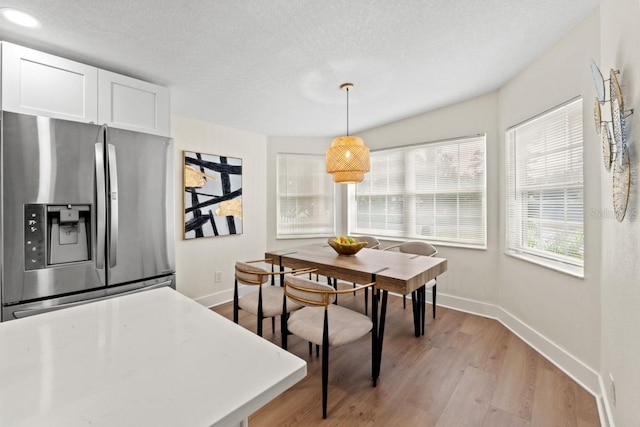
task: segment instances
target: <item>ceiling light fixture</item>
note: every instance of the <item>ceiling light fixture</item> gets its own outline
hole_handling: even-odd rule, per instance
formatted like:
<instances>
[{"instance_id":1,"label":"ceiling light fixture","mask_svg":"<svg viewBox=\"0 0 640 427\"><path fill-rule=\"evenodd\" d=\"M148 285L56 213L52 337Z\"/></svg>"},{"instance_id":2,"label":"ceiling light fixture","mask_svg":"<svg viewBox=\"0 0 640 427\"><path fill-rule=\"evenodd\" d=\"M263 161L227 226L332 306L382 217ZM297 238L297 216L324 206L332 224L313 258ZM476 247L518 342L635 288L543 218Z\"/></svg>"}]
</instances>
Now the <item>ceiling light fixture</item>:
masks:
<instances>
[{"instance_id":1,"label":"ceiling light fixture","mask_svg":"<svg viewBox=\"0 0 640 427\"><path fill-rule=\"evenodd\" d=\"M364 144L362 138L349 135L349 90L355 86L351 83L343 83L339 88L347 91L347 132L346 136L341 136L334 139L331 146L326 153L326 172L332 174L334 182L347 184L358 183L364 179L364 173L370 171L370 163L369 150Z\"/></svg>"},{"instance_id":2,"label":"ceiling light fixture","mask_svg":"<svg viewBox=\"0 0 640 427\"><path fill-rule=\"evenodd\" d=\"M1 8L0 12L6 19L14 24L30 28L35 28L40 26L40 21L31 15L16 9L8 8Z\"/></svg>"}]
</instances>

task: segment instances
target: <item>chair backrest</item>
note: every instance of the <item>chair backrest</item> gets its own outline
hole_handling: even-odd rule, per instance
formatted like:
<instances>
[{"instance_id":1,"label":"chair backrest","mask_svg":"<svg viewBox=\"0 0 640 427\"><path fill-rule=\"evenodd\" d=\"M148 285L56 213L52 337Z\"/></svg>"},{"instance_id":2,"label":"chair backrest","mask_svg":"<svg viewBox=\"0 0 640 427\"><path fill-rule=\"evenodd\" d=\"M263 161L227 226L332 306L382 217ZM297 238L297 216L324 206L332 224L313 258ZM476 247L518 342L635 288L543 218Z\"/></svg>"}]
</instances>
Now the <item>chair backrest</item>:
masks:
<instances>
[{"instance_id":1,"label":"chair backrest","mask_svg":"<svg viewBox=\"0 0 640 427\"><path fill-rule=\"evenodd\" d=\"M235 265L235 278L240 282L245 283L243 284L260 285L266 283L269 279L270 275L268 271L258 266L248 263L240 261L237 261Z\"/></svg>"},{"instance_id":2,"label":"chair backrest","mask_svg":"<svg viewBox=\"0 0 640 427\"><path fill-rule=\"evenodd\" d=\"M295 301L307 306L327 306L332 303L336 297L334 288L332 286L300 276L287 275L284 280L285 286L285 295Z\"/></svg>"},{"instance_id":3,"label":"chair backrest","mask_svg":"<svg viewBox=\"0 0 640 427\"><path fill-rule=\"evenodd\" d=\"M438 252L436 248L432 245L428 243L420 241L411 241L400 244L398 248L400 252L426 256L435 256Z\"/></svg>"},{"instance_id":4,"label":"chair backrest","mask_svg":"<svg viewBox=\"0 0 640 427\"><path fill-rule=\"evenodd\" d=\"M365 240L367 243L366 248L375 249L379 249L380 245L380 244L379 240L375 237L371 236L359 236L359 238Z\"/></svg>"}]
</instances>

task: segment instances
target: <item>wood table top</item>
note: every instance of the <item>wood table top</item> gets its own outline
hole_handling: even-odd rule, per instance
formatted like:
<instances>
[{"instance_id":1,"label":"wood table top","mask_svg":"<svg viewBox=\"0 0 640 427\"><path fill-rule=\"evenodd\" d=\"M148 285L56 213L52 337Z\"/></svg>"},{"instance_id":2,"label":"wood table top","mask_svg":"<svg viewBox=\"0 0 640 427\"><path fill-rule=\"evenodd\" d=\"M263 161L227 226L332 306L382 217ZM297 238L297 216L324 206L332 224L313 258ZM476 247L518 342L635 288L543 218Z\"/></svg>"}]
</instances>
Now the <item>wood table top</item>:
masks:
<instances>
[{"instance_id":1,"label":"wood table top","mask_svg":"<svg viewBox=\"0 0 640 427\"><path fill-rule=\"evenodd\" d=\"M293 268L315 268L322 275L362 284L371 283L374 274L377 286L381 289L402 294L407 294L418 288L447 270L447 260L443 258L432 257L382 250L364 248L355 255L349 256L338 255L327 243L319 243L285 249L265 252L265 257L273 260L275 264Z\"/></svg>"}]
</instances>

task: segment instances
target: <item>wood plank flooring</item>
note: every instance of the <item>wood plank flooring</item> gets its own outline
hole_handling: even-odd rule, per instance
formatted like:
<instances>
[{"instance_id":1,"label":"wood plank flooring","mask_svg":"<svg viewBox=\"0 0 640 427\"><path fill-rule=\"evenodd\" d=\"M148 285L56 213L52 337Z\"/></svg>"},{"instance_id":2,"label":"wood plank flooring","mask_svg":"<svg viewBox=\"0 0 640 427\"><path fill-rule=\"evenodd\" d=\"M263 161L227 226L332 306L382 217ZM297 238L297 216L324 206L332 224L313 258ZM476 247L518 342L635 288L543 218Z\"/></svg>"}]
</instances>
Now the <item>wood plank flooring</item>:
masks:
<instances>
[{"instance_id":1,"label":"wood plank flooring","mask_svg":"<svg viewBox=\"0 0 640 427\"><path fill-rule=\"evenodd\" d=\"M491 426L577 426L600 426L595 398L498 322L489 319L439 307L436 320L428 317L424 336L417 338L413 335L411 303L407 300L407 309L402 309L402 299L390 295L381 372L377 387L372 388L370 335L345 346L330 349L328 419L323 421L321 406L321 359L308 353L308 343L294 336L289 336L289 351L308 361L306 378L252 415L249 420L251 427L268 426L320 425L343 426ZM339 304L364 311L364 303L360 292L357 297L341 295ZM276 332L272 335L270 318L264 321L264 337L280 346L279 317L276 322ZM255 317L240 310L239 324L255 332L256 324ZM232 320L232 303L227 303L212 309Z\"/></svg>"}]
</instances>

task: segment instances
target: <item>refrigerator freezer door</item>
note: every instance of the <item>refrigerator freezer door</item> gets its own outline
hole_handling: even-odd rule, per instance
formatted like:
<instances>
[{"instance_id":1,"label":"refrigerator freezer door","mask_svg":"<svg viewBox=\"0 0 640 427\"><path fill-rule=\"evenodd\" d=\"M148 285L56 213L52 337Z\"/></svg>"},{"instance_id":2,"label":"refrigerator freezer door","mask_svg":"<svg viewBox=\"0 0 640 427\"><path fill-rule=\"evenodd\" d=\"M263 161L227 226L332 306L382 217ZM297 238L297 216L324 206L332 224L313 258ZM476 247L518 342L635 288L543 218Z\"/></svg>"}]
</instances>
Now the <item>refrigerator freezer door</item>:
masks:
<instances>
[{"instance_id":1,"label":"refrigerator freezer door","mask_svg":"<svg viewBox=\"0 0 640 427\"><path fill-rule=\"evenodd\" d=\"M115 157L116 167L110 170L117 170L117 190L113 178L108 186L111 214L117 201L117 220L112 216L108 222L110 228L108 248L108 285L116 285L174 273L174 259L173 242L174 236L173 203L173 141L169 138L118 129L109 128L107 134L107 152L115 151L115 156L109 156L109 163Z\"/></svg>"},{"instance_id":2,"label":"refrigerator freezer door","mask_svg":"<svg viewBox=\"0 0 640 427\"><path fill-rule=\"evenodd\" d=\"M6 112L2 112L2 202L3 206L2 225L3 252L2 257L2 304L8 304L97 288L106 285L104 273L96 269L96 225L98 221L95 208L95 144L103 139L100 126ZM44 208L45 204L65 207L76 205L87 209L82 220L88 236L88 259L83 261L49 265L50 258L41 253L47 246L50 231L43 220L54 213ZM36 268L27 267L29 250L33 250ZM33 215L33 224L25 229L26 215ZM34 235L39 242L34 242L29 232L35 230Z\"/></svg>"}]
</instances>

